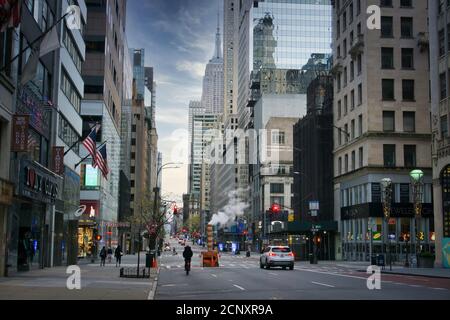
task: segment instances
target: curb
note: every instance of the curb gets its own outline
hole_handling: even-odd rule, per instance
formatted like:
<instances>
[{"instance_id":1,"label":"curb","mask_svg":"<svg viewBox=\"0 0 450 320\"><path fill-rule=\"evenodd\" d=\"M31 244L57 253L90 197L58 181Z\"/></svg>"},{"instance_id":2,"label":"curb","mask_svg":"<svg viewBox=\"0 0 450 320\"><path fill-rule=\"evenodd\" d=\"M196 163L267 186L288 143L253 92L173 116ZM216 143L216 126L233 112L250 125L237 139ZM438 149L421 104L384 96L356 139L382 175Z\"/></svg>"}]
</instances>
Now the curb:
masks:
<instances>
[{"instance_id":1,"label":"curb","mask_svg":"<svg viewBox=\"0 0 450 320\"><path fill-rule=\"evenodd\" d=\"M147 300L154 300L154 298L156 291L157 286L158 278L160 271L160 266L158 266L157 273L153 283L152 288L149 293Z\"/></svg>"},{"instance_id":2,"label":"curb","mask_svg":"<svg viewBox=\"0 0 450 320\"><path fill-rule=\"evenodd\" d=\"M430 275L418 274L404 273L406 272L384 271L382 269L381 273L384 274L400 275L418 277L434 278L443 279L450 279L450 276L446 276ZM356 270L359 272L366 272L366 270Z\"/></svg>"}]
</instances>

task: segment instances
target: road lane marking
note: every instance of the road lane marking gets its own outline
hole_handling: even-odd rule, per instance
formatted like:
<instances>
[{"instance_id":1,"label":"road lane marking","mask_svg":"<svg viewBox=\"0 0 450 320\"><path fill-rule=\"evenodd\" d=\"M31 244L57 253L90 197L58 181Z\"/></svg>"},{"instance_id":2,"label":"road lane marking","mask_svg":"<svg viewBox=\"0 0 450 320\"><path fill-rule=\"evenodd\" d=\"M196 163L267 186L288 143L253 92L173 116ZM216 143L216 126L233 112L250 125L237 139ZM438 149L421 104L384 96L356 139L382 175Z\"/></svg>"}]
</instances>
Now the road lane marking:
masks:
<instances>
[{"instance_id":1,"label":"road lane marking","mask_svg":"<svg viewBox=\"0 0 450 320\"><path fill-rule=\"evenodd\" d=\"M237 287L238 288L243 291L244 291L246 290L242 287L234 284L233 286Z\"/></svg>"},{"instance_id":2,"label":"road lane marking","mask_svg":"<svg viewBox=\"0 0 450 320\"><path fill-rule=\"evenodd\" d=\"M330 287L334 288L335 286L322 283L312 281L311 283L318 285L329 287Z\"/></svg>"},{"instance_id":3,"label":"road lane marking","mask_svg":"<svg viewBox=\"0 0 450 320\"><path fill-rule=\"evenodd\" d=\"M278 274L274 273L268 273L275 276L278 276Z\"/></svg>"},{"instance_id":4,"label":"road lane marking","mask_svg":"<svg viewBox=\"0 0 450 320\"><path fill-rule=\"evenodd\" d=\"M217 275L213 274L210 275L214 277L217 278Z\"/></svg>"},{"instance_id":5,"label":"road lane marking","mask_svg":"<svg viewBox=\"0 0 450 320\"><path fill-rule=\"evenodd\" d=\"M441 290L447 290L449 289L443 288L432 288L430 289Z\"/></svg>"},{"instance_id":6,"label":"road lane marking","mask_svg":"<svg viewBox=\"0 0 450 320\"><path fill-rule=\"evenodd\" d=\"M416 288L420 287L424 287L421 285L409 285L412 287L416 287Z\"/></svg>"}]
</instances>

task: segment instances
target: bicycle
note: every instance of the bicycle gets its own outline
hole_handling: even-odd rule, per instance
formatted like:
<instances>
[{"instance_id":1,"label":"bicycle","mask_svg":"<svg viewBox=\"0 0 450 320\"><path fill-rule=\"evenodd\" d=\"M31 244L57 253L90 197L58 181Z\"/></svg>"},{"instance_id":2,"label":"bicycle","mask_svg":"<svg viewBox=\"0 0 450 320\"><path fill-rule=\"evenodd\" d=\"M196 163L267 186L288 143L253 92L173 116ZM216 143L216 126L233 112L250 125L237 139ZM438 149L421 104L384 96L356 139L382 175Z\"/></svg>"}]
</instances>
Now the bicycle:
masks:
<instances>
[{"instance_id":1,"label":"bicycle","mask_svg":"<svg viewBox=\"0 0 450 320\"><path fill-rule=\"evenodd\" d=\"M191 268L191 263L190 259L186 259L185 262L185 267L186 275L189 275L189 272Z\"/></svg>"}]
</instances>

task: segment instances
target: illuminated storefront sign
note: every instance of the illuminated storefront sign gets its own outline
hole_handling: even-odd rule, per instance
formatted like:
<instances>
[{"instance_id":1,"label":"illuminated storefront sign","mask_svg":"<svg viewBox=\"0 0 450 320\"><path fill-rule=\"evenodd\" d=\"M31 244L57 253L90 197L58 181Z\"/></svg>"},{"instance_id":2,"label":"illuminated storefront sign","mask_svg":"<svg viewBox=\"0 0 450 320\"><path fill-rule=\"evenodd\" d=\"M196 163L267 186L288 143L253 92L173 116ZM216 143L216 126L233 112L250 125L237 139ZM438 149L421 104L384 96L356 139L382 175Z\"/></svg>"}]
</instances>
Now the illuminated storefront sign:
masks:
<instances>
[{"instance_id":1,"label":"illuminated storefront sign","mask_svg":"<svg viewBox=\"0 0 450 320\"><path fill-rule=\"evenodd\" d=\"M85 178L85 186L88 187L98 187L99 185L99 172L97 168L93 168L92 165L86 165Z\"/></svg>"}]
</instances>

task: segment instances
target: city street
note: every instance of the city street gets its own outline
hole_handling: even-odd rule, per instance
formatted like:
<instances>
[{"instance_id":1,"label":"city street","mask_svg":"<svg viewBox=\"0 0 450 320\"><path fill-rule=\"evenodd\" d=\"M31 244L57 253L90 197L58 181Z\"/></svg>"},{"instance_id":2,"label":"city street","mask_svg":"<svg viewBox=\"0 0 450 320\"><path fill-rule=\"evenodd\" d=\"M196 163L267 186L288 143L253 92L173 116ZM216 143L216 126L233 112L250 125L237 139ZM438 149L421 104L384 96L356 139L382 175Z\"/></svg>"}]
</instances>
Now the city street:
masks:
<instances>
[{"instance_id":1,"label":"city street","mask_svg":"<svg viewBox=\"0 0 450 320\"><path fill-rule=\"evenodd\" d=\"M450 279L445 279L399 275L381 275L381 290L369 290L366 285L368 274L360 271L361 267L346 266L340 263L322 263L312 266L304 262L297 262L293 271L276 268L267 270L259 268L258 254L254 253L248 259L244 253L234 256L228 253L221 254L219 268L201 268L199 254L204 249L198 245L192 246L194 253L191 272L187 277L184 271L184 264L182 254L183 247L173 242L179 255L173 256L171 252L162 255L155 299L198 300L239 299L297 300L350 299L362 299L366 300L375 299L428 299L433 300L450 299Z\"/></svg>"}]
</instances>

